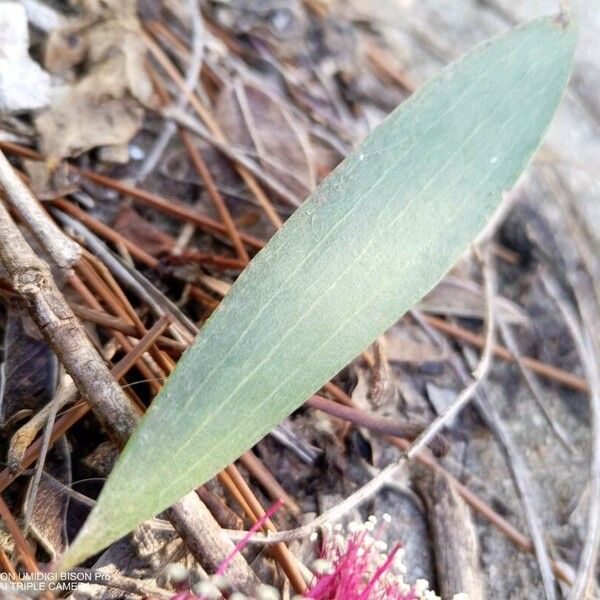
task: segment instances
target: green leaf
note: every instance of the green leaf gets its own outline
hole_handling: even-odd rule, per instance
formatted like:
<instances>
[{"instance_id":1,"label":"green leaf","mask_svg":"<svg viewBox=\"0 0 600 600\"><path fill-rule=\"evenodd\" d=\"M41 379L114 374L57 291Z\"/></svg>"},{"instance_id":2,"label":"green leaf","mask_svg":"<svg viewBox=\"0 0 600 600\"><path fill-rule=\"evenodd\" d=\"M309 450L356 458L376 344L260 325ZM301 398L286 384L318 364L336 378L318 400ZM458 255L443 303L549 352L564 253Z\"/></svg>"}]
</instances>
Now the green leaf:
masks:
<instances>
[{"instance_id":1,"label":"green leaf","mask_svg":"<svg viewBox=\"0 0 600 600\"><path fill-rule=\"evenodd\" d=\"M210 478L254 444L341 369L435 285L473 241L500 203L502 193L513 185L539 145L560 100L569 75L576 35L572 23L546 18L519 27L480 46L442 72L396 110L329 176L245 270L183 358L126 446L88 520L61 566L68 568L103 548Z\"/></svg>"}]
</instances>

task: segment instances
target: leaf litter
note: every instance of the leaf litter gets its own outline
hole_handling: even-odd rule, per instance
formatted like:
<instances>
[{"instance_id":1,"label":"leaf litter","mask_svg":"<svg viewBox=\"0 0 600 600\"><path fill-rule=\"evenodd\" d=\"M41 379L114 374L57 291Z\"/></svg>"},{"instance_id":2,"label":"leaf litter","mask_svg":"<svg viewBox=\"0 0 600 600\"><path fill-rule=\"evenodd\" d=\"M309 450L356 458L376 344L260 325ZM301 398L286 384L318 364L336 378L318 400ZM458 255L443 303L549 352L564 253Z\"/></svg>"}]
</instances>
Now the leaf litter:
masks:
<instances>
[{"instance_id":1,"label":"leaf litter","mask_svg":"<svg viewBox=\"0 0 600 600\"><path fill-rule=\"evenodd\" d=\"M233 125L227 138L268 173L300 192L335 167L347 139L360 139L371 122L383 116L381 97L365 77L365 67L341 40L374 37L385 53L393 42L384 22L347 10L317 2L295 3L291 11L281 2L248 10L220 20L205 59L203 85L215 85L214 72L222 79L220 94L212 94L217 119L220 97L231 103L222 126ZM56 164L65 157L78 157L79 164L103 170L122 161L108 173L126 178L133 170L127 145L133 141L144 149L154 133L152 87L145 68L146 50L139 37L139 24L132 4L85 2L65 29L50 33L44 53L44 69L60 78L61 89L49 110L36 116L37 147ZM342 499L368 478L370 464L383 465L396 458L398 450L377 436L304 408L289 421L303 442L319 449L321 458L312 467L268 436L253 451L308 514L327 509L327 498ZM388 416L430 421L434 413L427 394L451 393L457 386L445 367L446 355L419 334L416 341L400 332L404 324L388 333L379 359L373 350L340 374L336 381L369 411L378 399ZM544 514L566 560L575 565L581 540L559 517L583 488L585 457L582 452L571 463L552 446L554 438L528 408L528 396L510 368L497 366L495 379L505 398L515 391L519 399L503 411L537 473L549 475L542 497L552 498L555 484L562 500L552 500L553 513ZM442 463L513 522L519 523L522 514L496 448L474 413L466 412L451 426L452 452ZM539 597L536 565L521 554L516 557L511 542L480 520L476 522L482 543L482 572L486 580L486 597L504 597L509 588L524 598ZM138 264L123 245L112 245L127 264L134 265L197 320L206 319L208 298L217 300L236 276L204 265L192 282L171 270L153 272ZM93 205L92 214L102 221L110 219L110 203L120 211L115 230L127 240L157 256L168 255L181 232L177 223L146 208L140 209L152 230L120 199ZM512 265L499 261L504 293L509 299L501 309L505 318L516 324L527 354L537 356L542 345L523 324L534 314L546 324L549 306L529 288L535 264ZM176 555L166 550L164 562L154 561L175 537L171 531L161 543L144 546L138 533L110 548L97 566L112 563L111 551L121 548L113 575L140 580L142 586L176 589L172 580L155 576ZM428 529L416 527L419 503L411 497L408 480L373 500L377 511L395 511L405 526L394 530L388 546L410 539L409 549L428 548ZM435 11L426 2L423 7L403 7L403 34L415 44L410 56L389 63L414 69L415 80L423 80L422 71L440 66L431 59L445 44L432 48L433 38L423 33L423 16ZM452 281L422 306L469 330L477 330L483 316L477 291L452 293ZM566 406L583 403L577 393L553 386L546 387L551 411L585 449L587 443L585 417L578 420ZM83 458L105 441L89 416L70 435L76 478L95 476L92 463L83 464ZM180 181L174 189L155 172L146 183L148 189L189 202L200 197L196 209L211 212L198 181ZM284 579L264 553L252 545L244 550L264 581L285 588ZM227 239L195 230L187 246L208 253L228 253ZM240 208L233 195L228 199L243 230L268 235L248 206ZM185 21L172 20L175 13L186 14L179 3L167 3L166 20L182 40L187 37ZM408 555L408 578L414 583L416 574L434 581L435 574L425 561L416 564ZM127 382L145 402L149 393L145 374L133 372ZM242 516L243 508L221 481L215 487L216 494ZM121 597L132 592L95 587L79 597ZM229 77L228 71L240 58L252 73L252 80ZM523 256L523 243L501 228L499 238ZM256 495L265 507L269 505L267 490L251 478ZM478 286L478 272L465 257L466 279ZM114 331L97 324L93 333L102 344ZM276 64L280 74L275 78L255 66L262 62ZM230 168L223 189L243 189ZM295 524L283 511L273 518L283 530ZM549 474L539 459L550 454L558 467ZM314 52L307 24L315 30L323 55ZM560 364L561 356L542 349L544 360ZM139 554L147 561L144 573L130 559ZM197 579L205 576L188 557L186 564ZM251 108L241 122L240 93ZM451 22L451 44L457 28L448 16L430 23ZM100 199L100 189L85 183L85 191ZM570 481L561 474L558 465L570 465ZM536 302L523 307L523 288ZM551 332L549 344L555 343L565 332ZM500 578L487 578L492 568L505 574ZM79 488L94 497L99 486ZM289 98L303 118L288 111ZM85 126L97 119L98 131L88 131ZM225 44L233 40L243 44L235 51ZM145 320L148 308L141 303L136 306ZM207 15L220 3L206 3ZM256 78L268 81L264 88L257 87ZM173 53L174 61L184 69L185 63ZM293 61L298 55L309 61L304 64ZM392 94L402 96L406 90L394 88ZM432 25L435 35L443 40L443 34ZM391 85L389 76L380 95ZM117 307L105 304L105 310L115 311ZM535 184L527 189L535 197ZM488 33L489 23L480 27Z\"/></svg>"}]
</instances>

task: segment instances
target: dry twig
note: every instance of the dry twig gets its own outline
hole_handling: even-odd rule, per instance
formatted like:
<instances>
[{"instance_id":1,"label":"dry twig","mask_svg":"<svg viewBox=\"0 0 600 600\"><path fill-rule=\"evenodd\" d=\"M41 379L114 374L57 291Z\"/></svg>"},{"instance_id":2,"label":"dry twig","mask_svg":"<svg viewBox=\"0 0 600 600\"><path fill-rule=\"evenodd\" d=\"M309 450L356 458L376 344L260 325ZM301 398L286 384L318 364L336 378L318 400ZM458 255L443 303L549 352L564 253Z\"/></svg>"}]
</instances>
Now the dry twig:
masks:
<instances>
[{"instance_id":1,"label":"dry twig","mask_svg":"<svg viewBox=\"0 0 600 600\"><path fill-rule=\"evenodd\" d=\"M531 547L537 557L546 597L550 599L555 598L555 590L553 572L563 579L564 572L554 563L550 560L543 537L539 519L530 499L529 492L531 488L529 481L529 473L521 456L514 446L507 430L503 427L500 419L490 403L486 403L485 396L481 390L474 389L475 403L502 446L522 501L526 519L531 536ZM490 256L489 251L482 266L485 283L485 290L487 322L488 332L486 337L490 343L486 348L493 348L494 343L495 317L494 303L496 287L494 273L490 263ZM450 348L447 342L436 332L425 326L432 339L449 353L451 366L463 384L467 385L471 378ZM425 322L417 311L412 311L415 317L423 326ZM475 367L474 356L470 366ZM479 362L480 367L483 361Z\"/></svg>"},{"instance_id":2,"label":"dry twig","mask_svg":"<svg viewBox=\"0 0 600 600\"><path fill-rule=\"evenodd\" d=\"M92 344L55 283L48 265L36 256L15 224L3 204L0 204L0 258L8 274L12 288L25 299L31 316L65 367L109 434L115 437L121 445L125 442L137 419L135 411ZM6 180L2 182L7 196L11 196L14 190Z\"/></svg>"},{"instance_id":3,"label":"dry twig","mask_svg":"<svg viewBox=\"0 0 600 600\"><path fill-rule=\"evenodd\" d=\"M432 536L439 592L443 598L450 598L459 593L465 593L470 600L483 600L484 596L479 561L479 549L475 529L467 505L457 492L448 477L421 468L417 470L418 476L417 483L421 497L427 508L427 516Z\"/></svg>"},{"instance_id":4,"label":"dry twig","mask_svg":"<svg viewBox=\"0 0 600 600\"><path fill-rule=\"evenodd\" d=\"M4 190L6 200L9 204L20 216L23 221L27 223L36 237L48 252L53 260L66 274L73 265L79 259L81 252L79 246L62 233L55 223L49 220L43 208L30 192L28 188L18 176L2 152L0 152L0 186Z\"/></svg>"}]
</instances>

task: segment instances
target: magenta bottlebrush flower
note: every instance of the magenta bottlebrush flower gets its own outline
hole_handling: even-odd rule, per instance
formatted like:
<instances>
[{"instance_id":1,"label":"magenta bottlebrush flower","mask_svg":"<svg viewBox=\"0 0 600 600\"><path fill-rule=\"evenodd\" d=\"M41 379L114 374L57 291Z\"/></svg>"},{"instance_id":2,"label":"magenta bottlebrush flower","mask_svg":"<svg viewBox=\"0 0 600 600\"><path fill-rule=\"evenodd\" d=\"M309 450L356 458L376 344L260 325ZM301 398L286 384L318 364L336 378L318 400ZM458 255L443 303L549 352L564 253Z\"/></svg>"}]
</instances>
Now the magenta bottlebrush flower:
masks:
<instances>
[{"instance_id":1,"label":"magenta bottlebrush flower","mask_svg":"<svg viewBox=\"0 0 600 600\"><path fill-rule=\"evenodd\" d=\"M428 589L428 583L424 580L420 580L413 586L406 584L403 578L406 568L402 561L404 551L399 543L387 553L387 545L381 539L382 529L377 527L377 519L372 515L365 524L350 523L347 535L343 535L341 526L325 528L319 559L314 564L315 578L305 596L317 600L433 600L439 597ZM384 521L390 522L390 515L384 515Z\"/></svg>"},{"instance_id":2,"label":"magenta bottlebrush flower","mask_svg":"<svg viewBox=\"0 0 600 600\"><path fill-rule=\"evenodd\" d=\"M411 585L404 582L406 567L403 562L404 549L397 543L388 553L387 545L381 538L385 524L391 521L390 515L383 515L383 525L378 526L376 517L372 516L364 523L350 523L346 532L341 525L323 527L323 539L318 551L318 558L313 564L313 579L303 596L294 596L293 600L311 599L316 600L441 600L429 587L428 581L422 579ZM188 586L171 600L276 600L280 597L278 590L266 585L259 586L253 599L242 594L229 591L225 575L232 558L246 546L250 535L262 527L268 518L282 506L281 501L271 507L264 517L255 524L210 580L195 585L193 593ZM452 600L468 600L467 594L456 594ZM311 538L315 543L318 537L315 532Z\"/></svg>"}]
</instances>

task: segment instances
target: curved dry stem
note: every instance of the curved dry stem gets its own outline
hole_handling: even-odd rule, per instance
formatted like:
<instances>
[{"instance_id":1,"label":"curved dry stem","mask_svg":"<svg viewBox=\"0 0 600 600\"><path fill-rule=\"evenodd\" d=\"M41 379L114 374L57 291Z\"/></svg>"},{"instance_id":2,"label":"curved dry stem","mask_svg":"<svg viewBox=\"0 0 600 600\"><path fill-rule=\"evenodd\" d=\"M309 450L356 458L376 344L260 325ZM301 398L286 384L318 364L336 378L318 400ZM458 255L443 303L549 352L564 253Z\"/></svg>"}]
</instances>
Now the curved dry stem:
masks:
<instances>
[{"instance_id":1,"label":"curved dry stem","mask_svg":"<svg viewBox=\"0 0 600 600\"><path fill-rule=\"evenodd\" d=\"M482 261L486 285L486 332L484 349L479 364L473 372L471 381L446 409L424 430L408 448L404 454L411 459L436 437L445 426L455 418L458 414L471 400L482 382L487 376L491 368L495 345L495 331L493 313L493 298L495 294L495 283L494 276L490 267L490 252L487 248L483 253Z\"/></svg>"}]
</instances>

